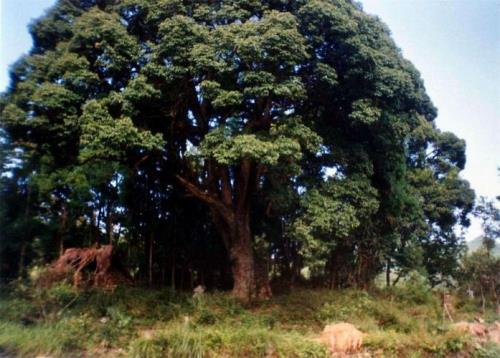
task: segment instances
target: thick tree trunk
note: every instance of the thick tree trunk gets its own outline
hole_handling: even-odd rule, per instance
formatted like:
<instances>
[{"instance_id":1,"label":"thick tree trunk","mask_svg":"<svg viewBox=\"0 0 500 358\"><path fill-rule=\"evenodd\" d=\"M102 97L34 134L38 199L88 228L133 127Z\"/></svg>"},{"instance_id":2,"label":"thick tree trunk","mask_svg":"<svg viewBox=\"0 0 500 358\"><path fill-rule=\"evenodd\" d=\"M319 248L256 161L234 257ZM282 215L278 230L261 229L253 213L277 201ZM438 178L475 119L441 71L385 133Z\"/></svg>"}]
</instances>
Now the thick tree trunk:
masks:
<instances>
[{"instance_id":1,"label":"thick tree trunk","mask_svg":"<svg viewBox=\"0 0 500 358\"><path fill-rule=\"evenodd\" d=\"M213 212L214 222L219 233L222 237L230 258L233 283L232 295L246 302L255 298L260 299L269 299L272 295L268 277L268 269L266 260L257 260L254 250L249 220L249 213L244 213L237 215L238 219L232 221L224 220L215 212Z\"/></svg>"},{"instance_id":2,"label":"thick tree trunk","mask_svg":"<svg viewBox=\"0 0 500 358\"><path fill-rule=\"evenodd\" d=\"M248 301L252 299L255 294L255 264L251 233L249 223L249 216L245 213L236 219L231 228L231 239L229 245L229 252L232 266L233 282L233 287L232 294L244 301Z\"/></svg>"},{"instance_id":3,"label":"thick tree trunk","mask_svg":"<svg viewBox=\"0 0 500 358\"><path fill-rule=\"evenodd\" d=\"M254 298L269 298L271 294L268 278L268 269L260 267L257 273L253 240L250 228L251 194L256 182L257 173L250 160L243 160L233 185L231 182L229 172L226 167L217 169L209 163L208 168L208 186L207 191L201 189L195 184L179 176L177 178L187 190L210 207L214 223L223 241L230 258L233 278L233 285L232 294L246 303Z\"/></svg>"},{"instance_id":4,"label":"thick tree trunk","mask_svg":"<svg viewBox=\"0 0 500 358\"><path fill-rule=\"evenodd\" d=\"M269 299L272 295L268 277L268 271L266 267L257 265L252 246L252 242L245 240L232 247L230 256L231 256L233 280L234 284L233 283L232 295L246 302L252 299Z\"/></svg>"}]
</instances>

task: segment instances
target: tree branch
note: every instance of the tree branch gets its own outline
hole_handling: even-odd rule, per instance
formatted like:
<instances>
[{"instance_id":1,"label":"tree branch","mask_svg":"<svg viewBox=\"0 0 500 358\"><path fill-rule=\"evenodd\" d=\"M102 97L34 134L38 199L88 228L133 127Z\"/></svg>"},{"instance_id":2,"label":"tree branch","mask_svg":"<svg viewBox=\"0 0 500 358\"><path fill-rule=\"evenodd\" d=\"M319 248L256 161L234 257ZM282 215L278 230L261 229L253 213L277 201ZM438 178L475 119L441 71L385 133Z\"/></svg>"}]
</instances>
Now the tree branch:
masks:
<instances>
[{"instance_id":1,"label":"tree branch","mask_svg":"<svg viewBox=\"0 0 500 358\"><path fill-rule=\"evenodd\" d=\"M219 212L225 220L232 220L234 215L232 211L216 196L212 194L206 192L201 189L196 185L185 179L179 175L176 175L177 180L192 194L197 198Z\"/></svg>"}]
</instances>

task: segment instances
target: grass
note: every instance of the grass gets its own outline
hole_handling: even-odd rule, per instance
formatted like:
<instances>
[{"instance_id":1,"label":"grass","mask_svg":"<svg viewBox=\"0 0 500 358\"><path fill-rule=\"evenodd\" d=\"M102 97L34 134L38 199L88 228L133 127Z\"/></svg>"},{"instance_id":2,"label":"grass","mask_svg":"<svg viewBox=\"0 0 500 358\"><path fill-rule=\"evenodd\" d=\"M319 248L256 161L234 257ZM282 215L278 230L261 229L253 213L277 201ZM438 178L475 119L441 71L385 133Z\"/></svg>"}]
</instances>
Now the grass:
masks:
<instances>
[{"instance_id":1,"label":"grass","mask_svg":"<svg viewBox=\"0 0 500 358\"><path fill-rule=\"evenodd\" d=\"M460 353L462 357L497 357L499 346L489 345L478 347L467 337L450 330L448 324L442 320L438 295L422 288L408 287L402 289L380 290L369 292L354 290L333 291L318 289L297 289L288 294L278 295L269 301L244 306L224 293L210 293L196 300L186 293L175 293L167 289L120 288L112 292L95 291L77 292L70 287L61 284L49 290L37 290L19 285L13 290L9 290L0 297L0 350L19 356L50 355L56 357L72 356L117 357L262 357L328 357L328 351L313 340L327 323L343 321L350 322L366 333L364 349L377 357L445 357ZM456 298L456 319L472 319L480 310L476 302ZM490 321L500 318L490 309L486 317Z\"/></svg>"}]
</instances>

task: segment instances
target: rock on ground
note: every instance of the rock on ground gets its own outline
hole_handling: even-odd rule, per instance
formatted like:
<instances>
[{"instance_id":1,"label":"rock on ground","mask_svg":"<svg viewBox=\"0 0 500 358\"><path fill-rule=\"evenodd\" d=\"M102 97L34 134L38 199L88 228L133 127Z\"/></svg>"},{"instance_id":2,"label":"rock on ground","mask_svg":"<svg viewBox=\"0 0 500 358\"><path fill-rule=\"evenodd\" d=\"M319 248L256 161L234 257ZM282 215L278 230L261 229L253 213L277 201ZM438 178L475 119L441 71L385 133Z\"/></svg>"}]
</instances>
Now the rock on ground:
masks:
<instances>
[{"instance_id":1,"label":"rock on ground","mask_svg":"<svg viewBox=\"0 0 500 358\"><path fill-rule=\"evenodd\" d=\"M464 333L468 333L473 336L478 337L485 337L487 334L487 326L483 323L471 323L463 321L456 323L452 325L453 329Z\"/></svg>"},{"instance_id":2,"label":"rock on ground","mask_svg":"<svg viewBox=\"0 0 500 358\"><path fill-rule=\"evenodd\" d=\"M497 321L489 328L488 333L488 337L490 341L496 343L496 344L500 344L500 322Z\"/></svg>"},{"instance_id":3,"label":"rock on ground","mask_svg":"<svg viewBox=\"0 0 500 358\"><path fill-rule=\"evenodd\" d=\"M342 322L335 324L327 325L324 329L319 338L318 341L328 347L329 350L333 353L350 353L355 352L361 348L363 340L363 333L354 327L352 324Z\"/></svg>"},{"instance_id":4,"label":"rock on ground","mask_svg":"<svg viewBox=\"0 0 500 358\"><path fill-rule=\"evenodd\" d=\"M470 334L472 336L481 342L491 341L495 343L500 344L500 322L497 321L490 325L488 325L482 322L468 322L463 321L452 324L452 328L458 331Z\"/></svg>"}]
</instances>

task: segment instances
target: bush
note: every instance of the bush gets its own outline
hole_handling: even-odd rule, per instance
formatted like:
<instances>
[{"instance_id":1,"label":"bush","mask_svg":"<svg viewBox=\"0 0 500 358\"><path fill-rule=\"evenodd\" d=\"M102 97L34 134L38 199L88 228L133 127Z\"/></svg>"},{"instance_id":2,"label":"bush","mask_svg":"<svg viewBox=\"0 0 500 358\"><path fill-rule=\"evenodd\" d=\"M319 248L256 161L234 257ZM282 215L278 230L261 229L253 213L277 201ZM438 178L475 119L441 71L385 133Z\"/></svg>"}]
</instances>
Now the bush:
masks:
<instances>
[{"instance_id":1,"label":"bush","mask_svg":"<svg viewBox=\"0 0 500 358\"><path fill-rule=\"evenodd\" d=\"M112 321L114 321L119 328L124 328L129 326L132 322L132 317L129 316L120 310L119 308L111 306L112 307L108 307L106 311L108 316L110 317Z\"/></svg>"},{"instance_id":2,"label":"bush","mask_svg":"<svg viewBox=\"0 0 500 358\"><path fill-rule=\"evenodd\" d=\"M45 296L46 301L62 307L65 306L75 299L78 293L72 286L66 283L62 282L56 284L50 288L45 291L46 298Z\"/></svg>"},{"instance_id":3,"label":"bush","mask_svg":"<svg viewBox=\"0 0 500 358\"><path fill-rule=\"evenodd\" d=\"M407 313L402 311L395 307L382 302L378 303L380 304L372 306L372 311L375 318L379 326L385 329L393 329L399 332L409 333L415 330L417 326L416 320L410 317Z\"/></svg>"},{"instance_id":4,"label":"bush","mask_svg":"<svg viewBox=\"0 0 500 358\"><path fill-rule=\"evenodd\" d=\"M0 350L21 355L36 354L66 355L69 353L74 353L84 349L89 339L85 329L80 326L78 322L72 321L61 321L55 324L46 324L34 325L27 327L10 323L0 322Z\"/></svg>"},{"instance_id":5,"label":"bush","mask_svg":"<svg viewBox=\"0 0 500 358\"><path fill-rule=\"evenodd\" d=\"M198 311L198 316L195 322L203 325L211 325L215 324L217 320L217 316L214 312L204 307Z\"/></svg>"},{"instance_id":6,"label":"bush","mask_svg":"<svg viewBox=\"0 0 500 358\"><path fill-rule=\"evenodd\" d=\"M365 346L373 350L383 349L384 356L395 355L399 357L420 356L445 357L454 356L458 353L463 353L466 358L465 354L470 348L470 343L468 337L456 332L447 332L443 335L433 334L422 327L409 334L405 334L390 330L379 331L370 333L365 339Z\"/></svg>"},{"instance_id":7,"label":"bush","mask_svg":"<svg viewBox=\"0 0 500 358\"><path fill-rule=\"evenodd\" d=\"M338 295L332 299L324 303L317 314L317 319L325 324L337 321L352 321L353 319L365 317L373 305L373 298L367 293L363 291L344 291L342 295Z\"/></svg>"},{"instance_id":8,"label":"bush","mask_svg":"<svg viewBox=\"0 0 500 358\"><path fill-rule=\"evenodd\" d=\"M436 303L436 297L432 291L427 279L423 276L416 272L412 272L407 279L402 287L395 288L394 292L400 300L416 304L432 304Z\"/></svg>"},{"instance_id":9,"label":"bush","mask_svg":"<svg viewBox=\"0 0 500 358\"><path fill-rule=\"evenodd\" d=\"M493 343L489 343L481 347L478 347L473 351L472 356L474 358L496 358L500 357L500 345L498 344Z\"/></svg>"},{"instance_id":10,"label":"bush","mask_svg":"<svg viewBox=\"0 0 500 358\"><path fill-rule=\"evenodd\" d=\"M450 331L441 337L434 337L423 342L422 345L424 349L432 354L437 357L446 357L452 354L461 353L466 353L469 348L470 340L468 336L460 332Z\"/></svg>"},{"instance_id":11,"label":"bush","mask_svg":"<svg viewBox=\"0 0 500 358\"><path fill-rule=\"evenodd\" d=\"M5 298L0 303L0 318L5 321L28 324L37 319L39 314L39 308L34 306L32 302L26 299L22 298Z\"/></svg>"}]
</instances>

